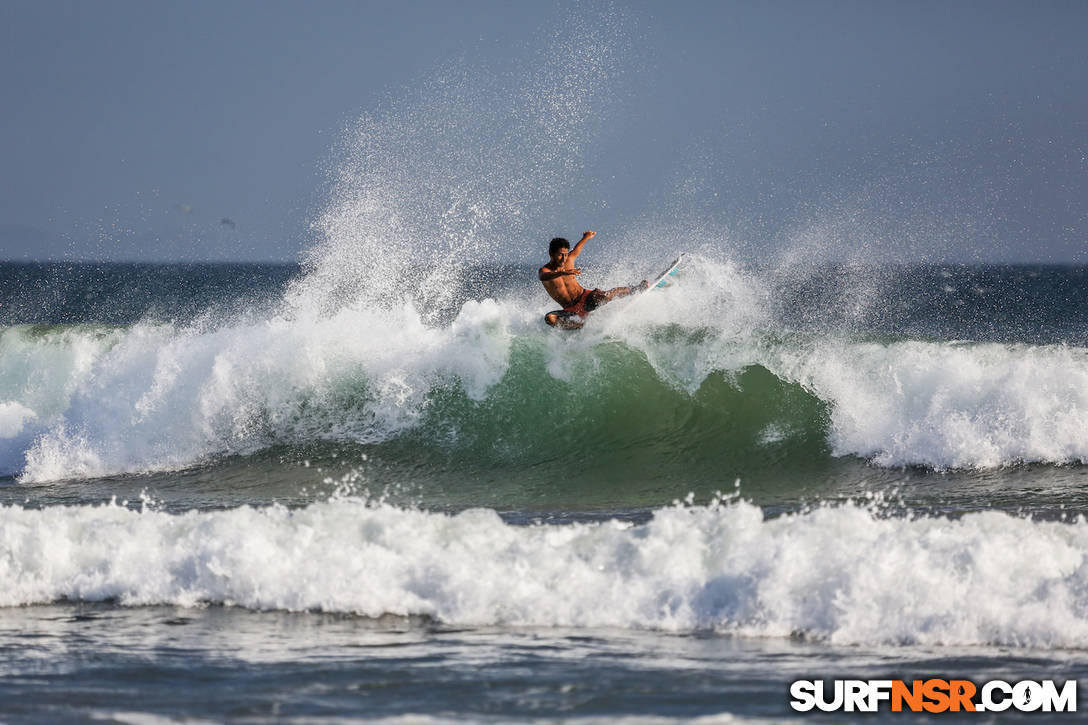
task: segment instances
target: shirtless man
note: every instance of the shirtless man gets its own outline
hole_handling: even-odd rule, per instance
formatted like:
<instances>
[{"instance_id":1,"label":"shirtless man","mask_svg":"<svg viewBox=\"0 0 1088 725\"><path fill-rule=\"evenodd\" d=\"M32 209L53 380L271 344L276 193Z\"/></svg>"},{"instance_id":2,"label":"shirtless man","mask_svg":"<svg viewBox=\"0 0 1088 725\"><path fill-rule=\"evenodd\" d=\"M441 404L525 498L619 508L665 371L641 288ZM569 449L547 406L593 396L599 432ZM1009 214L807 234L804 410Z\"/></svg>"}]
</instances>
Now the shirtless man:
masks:
<instances>
[{"instance_id":1,"label":"shirtless man","mask_svg":"<svg viewBox=\"0 0 1088 725\"><path fill-rule=\"evenodd\" d=\"M648 284L645 280L638 286L614 288L606 291L599 289L586 290L580 285L576 277L582 270L573 266L573 262L580 254L587 241L595 236L595 232L587 230L572 250L566 238L552 238L549 247L550 262L539 269L539 278L548 293L563 309L550 312L545 315L546 324L564 329L577 329L582 327L589 312L612 300L646 288Z\"/></svg>"}]
</instances>

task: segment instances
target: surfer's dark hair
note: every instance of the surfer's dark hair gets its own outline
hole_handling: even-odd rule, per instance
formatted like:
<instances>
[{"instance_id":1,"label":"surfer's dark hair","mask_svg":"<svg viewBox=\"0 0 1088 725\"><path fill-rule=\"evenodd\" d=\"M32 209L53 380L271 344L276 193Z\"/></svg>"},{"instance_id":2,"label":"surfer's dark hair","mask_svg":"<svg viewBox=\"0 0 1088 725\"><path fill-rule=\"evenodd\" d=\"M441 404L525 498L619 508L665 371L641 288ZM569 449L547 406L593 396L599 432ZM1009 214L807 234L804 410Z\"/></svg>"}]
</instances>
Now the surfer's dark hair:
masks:
<instances>
[{"instance_id":1,"label":"surfer's dark hair","mask_svg":"<svg viewBox=\"0 0 1088 725\"><path fill-rule=\"evenodd\" d=\"M549 245L549 255L555 254L558 251L563 248L570 249L570 244L568 240L560 237L552 238Z\"/></svg>"}]
</instances>

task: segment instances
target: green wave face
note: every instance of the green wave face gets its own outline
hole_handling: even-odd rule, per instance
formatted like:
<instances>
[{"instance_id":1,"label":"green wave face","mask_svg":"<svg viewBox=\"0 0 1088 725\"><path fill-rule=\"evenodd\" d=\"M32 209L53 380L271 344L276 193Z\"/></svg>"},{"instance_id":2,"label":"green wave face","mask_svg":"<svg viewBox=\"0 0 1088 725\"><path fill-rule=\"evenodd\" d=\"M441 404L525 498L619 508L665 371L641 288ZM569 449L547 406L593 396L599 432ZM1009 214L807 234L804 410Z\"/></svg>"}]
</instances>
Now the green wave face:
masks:
<instances>
[{"instance_id":1,"label":"green wave face","mask_svg":"<svg viewBox=\"0 0 1088 725\"><path fill-rule=\"evenodd\" d=\"M784 382L758 364L735 372L711 374L692 393L664 381L641 353L616 342L598 345L570 373L570 380L558 380L549 373L544 345L523 339L514 344L507 373L482 401L471 400L459 385L441 385L432 390L420 423L393 440L367 447L369 477L394 483L404 469L412 469L412 480L430 493L454 483L467 501L486 493L499 505L508 496L546 506L550 500L598 505L633 505L640 500L659 502L664 497L732 489L736 477L763 487L797 479L798 472L813 473L833 464L827 440L827 405L795 383ZM452 501L462 498L455 491L448 491Z\"/></svg>"}]
</instances>

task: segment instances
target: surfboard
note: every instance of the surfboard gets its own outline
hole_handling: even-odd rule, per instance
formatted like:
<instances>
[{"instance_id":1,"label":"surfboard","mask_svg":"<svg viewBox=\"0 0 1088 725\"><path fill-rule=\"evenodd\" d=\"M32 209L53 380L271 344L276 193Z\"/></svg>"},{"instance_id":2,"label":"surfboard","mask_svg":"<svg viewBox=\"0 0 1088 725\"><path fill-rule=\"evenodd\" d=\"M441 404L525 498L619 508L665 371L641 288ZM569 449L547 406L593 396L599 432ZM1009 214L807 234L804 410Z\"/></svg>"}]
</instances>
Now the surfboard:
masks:
<instances>
[{"instance_id":1,"label":"surfboard","mask_svg":"<svg viewBox=\"0 0 1088 725\"><path fill-rule=\"evenodd\" d=\"M656 290L662 289L669 286L674 283L679 268L686 254L682 253L643 290L639 293L631 295L629 306L637 305L648 294Z\"/></svg>"},{"instance_id":2,"label":"surfboard","mask_svg":"<svg viewBox=\"0 0 1088 725\"><path fill-rule=\"evenodd\" d=\"M644 294L653 290L662 288L667 286L675 280L671 279L676 275L679 267L686 254L681 253L669 266L666 270L659 275L647 288L643 293Z\"/></svg>"}]
</instances>

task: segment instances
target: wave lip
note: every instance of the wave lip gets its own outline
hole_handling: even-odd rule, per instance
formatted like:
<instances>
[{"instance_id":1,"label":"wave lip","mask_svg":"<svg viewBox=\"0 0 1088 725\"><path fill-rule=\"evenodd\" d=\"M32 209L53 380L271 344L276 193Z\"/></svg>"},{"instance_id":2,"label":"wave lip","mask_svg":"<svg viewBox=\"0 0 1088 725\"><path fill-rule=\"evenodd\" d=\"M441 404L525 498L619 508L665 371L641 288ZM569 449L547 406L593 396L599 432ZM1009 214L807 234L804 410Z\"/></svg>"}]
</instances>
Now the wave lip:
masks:
<instances>
[{"instance_id":1,"label":"wave lip","mask_svg":"<svg viewBox=\"0 0 1088 725\"><path fill-rule=\"evenodd\" d=\"M115 600L126 605L213 603L257 609L316 610L364 615L428 616L452 625L611 627L685 631L708 630L748 636L803 636L840 644L1000 645L1022 647L1088 648L1088 522L1036 522L991 511L958 518L885 518L854 504L765 520L760 508L747 503L659 509L649 523L638 526L618 522L524 527L505 524L492 510L474 509L452 516L340 498L294 511L275 506L177 515L115 506L0 509L0 606L16 606L61 600L88 601Z\"/></svg>"}]
</instances>

